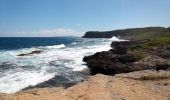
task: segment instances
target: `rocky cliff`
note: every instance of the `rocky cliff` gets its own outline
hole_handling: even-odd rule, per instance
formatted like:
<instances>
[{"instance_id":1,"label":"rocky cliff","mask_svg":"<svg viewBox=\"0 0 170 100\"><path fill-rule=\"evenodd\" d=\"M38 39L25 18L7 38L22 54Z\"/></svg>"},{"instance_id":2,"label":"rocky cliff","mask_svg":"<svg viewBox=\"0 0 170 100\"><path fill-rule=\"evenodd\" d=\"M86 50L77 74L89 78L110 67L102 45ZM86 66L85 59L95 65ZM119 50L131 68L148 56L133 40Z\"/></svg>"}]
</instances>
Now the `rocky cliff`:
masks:
<instances>
[{"instance_id":1,"label":"rocky cliff","mask_svg":"<svg viewBox=\"0 0 170 100\"><path fill-rule=\"evenodd\" d=\"M128 39L135 39L140 38L138 39L148 38L162 35L166 36L164 35L170 36L170 28L158 27L146 27L144 28L136 28L124 29L120 30L106 31L102 32L96 31L92 31L86 32L84 36L82 37L85 38L110 38L114 36L119 37L125 38Z\"/></svg>"}]
</instances>

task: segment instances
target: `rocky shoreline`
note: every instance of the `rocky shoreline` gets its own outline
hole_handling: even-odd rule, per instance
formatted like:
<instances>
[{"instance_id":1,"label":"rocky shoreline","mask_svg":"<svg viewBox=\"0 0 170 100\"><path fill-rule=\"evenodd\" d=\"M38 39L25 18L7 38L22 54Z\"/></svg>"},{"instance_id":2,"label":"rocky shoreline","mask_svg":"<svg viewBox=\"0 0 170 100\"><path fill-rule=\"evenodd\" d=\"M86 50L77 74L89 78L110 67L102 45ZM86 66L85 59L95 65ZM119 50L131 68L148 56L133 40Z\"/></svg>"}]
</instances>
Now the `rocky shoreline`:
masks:
<instances>
[{"instance_id":1,"label":"rocky shoreline","mask_svg":"<svg viewBox=\"0 0 170 100\"><path fill-rule=\"evenodd\" d=\"M138 41L124 41L122 42L112 42L111 47L113 48L108 51L106 51L95 53L95 54L90 56L84 57L83 61L87 63L88 68L90 69L92 74L103 73L101 74L111 75L121 73L125 73L135 71L146 70L150 69L159 70L166 70L170 69L170 61L168 56L166 59L159 56L158 56L159 54L154 55L148 52L133 51L128 49L129 46L130 48L130 45L138 45L141 43ZM164 53L164 51L160 52L158 53ZM158 48L157 50L159 50Z\"/></svg>"},{"instance_id":2,"label":"rocky shoreline","mask_svg":"<svg viewBox=\"0 0 170 100\"><path fill-rule=\"evenodd\" d=\"M58 87L57 85L58 81L56 81L57 77L46 82L39 84L34 87L28 87L28 88L16 93L6 94L0 94L0 100L138 100L170 100L170 38L165 36L161 36L149 39L139 39L127 41L115 42L115 41L111 43L111 50L107 51L98 52L93 55L87 56L83 58L83 61L86 62L87 66L91 73L91 76L81 82L77 83L69 84L66 83L66 87L62 86ZM41 53L42 52L31 52L31 53L19 55L22 56ZM163 30L166 28L154 28L157 30ZM165 29L169 31L169 28Z\"/></svg>"},{"instance_id":3,"label":"rocky shoreline","mask_svg":"<svg viewBox=\"0 0 170 100\"><path fill-rule=\"evenodd\" d=\"M71 86L66 88L62 87L58 87L52 86L53 87L34 88L36 87L26 89L17 93L9 94L0 94L0 100L45 100L60 100L136 100L137 97L140 100L152 100L150 99L159 100L170 100L170 61L169 57L161 57L157 55L154 55L147 50L142 50L143 52L131 50L130 46L137 46L144 42L136 41L124 41L122 42L112 42L111 47L113 48L108 51L98 52L90 56L84 57L83 61L85 61L93 76L91 76L79 83L70 85ZM166 46L165 50L169 51L169 46ZM38 86L48 85L50 84L41 84ZM55 83L52 79L50 83ZM159 48L154 50L160 50Z\"/></svg>"}]
</instances>

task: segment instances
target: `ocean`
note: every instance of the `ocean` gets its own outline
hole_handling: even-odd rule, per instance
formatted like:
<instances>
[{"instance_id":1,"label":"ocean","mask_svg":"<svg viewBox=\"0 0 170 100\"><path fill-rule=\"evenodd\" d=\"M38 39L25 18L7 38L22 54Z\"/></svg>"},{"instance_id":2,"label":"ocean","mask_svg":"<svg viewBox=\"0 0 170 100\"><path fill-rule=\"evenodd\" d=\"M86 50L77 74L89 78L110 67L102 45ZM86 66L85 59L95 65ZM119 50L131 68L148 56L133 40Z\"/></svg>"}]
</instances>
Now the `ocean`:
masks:
<instances>
[{"instance_id":1,"label":"ocean","mask_svg":"<svg viewBox=\"0 0 170 100\"><path fill-rule=\"evenodd\" d=\"M29 86L34 86L38 84L49 80L57 76L61 76L63 77L58 77L59 79L58 78L59 83L61 83L65 82L65 81L61 79L65 79L70 82L77 82L81 80L86 76L82 75L81 76L81 71L86 68L87 68L86 64L82 61L83 57L86 56L94 54L96 52L109 50L111 48L110 45L112 41L120 41L118 38L114 37L111 39L88 39L77 37L1 37L0 40L0 92L3 93L13 93L21 90ZM24 56L17 56L20 54L25 53L29 53L36 50L40 50L44 52L39 54L35 54ZM76 73L79 72L79 74L73 74Z\"/></svg>"}]
</instances>

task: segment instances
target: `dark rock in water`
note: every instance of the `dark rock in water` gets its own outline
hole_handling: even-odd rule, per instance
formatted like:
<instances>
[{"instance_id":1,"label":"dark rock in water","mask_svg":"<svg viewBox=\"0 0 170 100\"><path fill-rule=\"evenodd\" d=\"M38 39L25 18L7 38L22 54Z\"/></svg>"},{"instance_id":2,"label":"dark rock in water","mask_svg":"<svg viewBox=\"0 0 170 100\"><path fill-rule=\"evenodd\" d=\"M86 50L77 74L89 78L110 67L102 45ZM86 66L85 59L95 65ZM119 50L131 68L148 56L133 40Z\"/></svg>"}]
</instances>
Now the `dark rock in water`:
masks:
<instances>
[{"instance_id":1,"label":"dark rock in water","mask_svg":"<svg viewBox=\"0 0 170 100\"><path fill-rule=\"evenodd\" d=\"M126 54L122 55L114 54L112 50L112 49L108 51L99 52L93 55L84 57L83 61L86 62L87 62L87 66L91 69L91 73L94 74L98 73L109 74L113 74L123 72L127 72L131 69L128 66L133 62L137 61L139 59L136 59L135 55L131 54Z\"/></svg>"},{"instance_id":2,"label":"dark rock in water","mask_svg":"<svg viewBox=\"0 0 170 100\"><path fill-rule=\"evenodd\" d=\"M30 53L28 54L38 54L44 51L38 50L37 51L33 51Z\"/></svg>"},{"instance_id":3,"label":"dark rock in water","mask_svg":"<svg viewBox=\"0 0 170 100\"><path fill-rule=\"evenodd\" d=\"M99 72L102 73L106 73L111 74L112 72L114 67L111 66L114 66L117 61L118 61L115 57L116 55L112 53L111 49L110 51L106 52L108 51L99 52L93 55L84 57L83 61L88 63L87 64L87 65L90 69L92 74L95 74ZM111 69L112 69L112 70L108 70Z\"/></svg>"},{"instance_id":4,"label":"dark rock in water","mask_svg":"<svg viewBox=\"0 0 170 100\"><path fill-rule=\"evenodd\" d=\"M15 63L9 62L2 62L0 65L0 72L3 72L7 70L13 69L18 67Z\"/></svg>"},{"instance_id":5,"label":"dark rock in water","mask_svg":"<svg viewBox=\"0 0 170 100\"><path fill-rule=\"evenodd\" d=\"M89 70L87 68L86 70L80 71L71 71L66 73L62 73L59 75L57 75L51 79L48 80L44 82L38 84L34 86L30 86L23 89L21 90L26 90L35 88L39 88L52 87L62 87L67 88L76 84L86 78L89 74Z\"/></svg>"},{"instance_id":6,"label":"dark rock in water","mask_svg":"<svg viewBox=\"0 0 170 100\"><path fill-rule=\"evenodd\" d=\"M37 51L33 51L29 53L24 53L17 55L20 56L28 56L34 54L39 54L43 52L42 50L35 50Z\"/></svg>"},{"instance_id":7,"label":"dark rock in water","mask_svg":"<svg viewBox=\"0 0 170 100\"><path fill-rule=\"evenodd\" d=\"M57 87L62 86L66 87L76 84L74 82L70 82L68 78L62 75L56 75L55 77L44 82L38 84L34 86L30 86L23 89L21 90L26 90L35 88L39 88L52 87Z\"/></svg>"},{"instance_id":8,"label":"dark rock in water","mask_svg":"<svg viewBox=\"0 0 170 100\"><path fill-rule=\"evenodd\" d=\"M69 83L69 79L66 77L62 75L58 75L53 78L47 81L46 81L43 83L38 84L37 87L52 87L58 85L59 85L59 82L61 86L61 84L65 84Z\"/></svg>"},{"instance_id":9,"label":"dark rock in water","mask_svg":"<svg viewBox=\"0 0 170 100\"><path fill-rule=\"evenodd\" d=\"M133 52L132 51L127 53L127 46L129 45L136 44L139 42L129 41L125 41L121 42L112 42L111 47L114 48L108 51L98 52L93 55L84 57L83 61L87 63L88 68L91 70L91 74L95 74L99 73L106 74L111 74L124 73L134 71L145 70L150 69L161 70L165 70L170 68L170 60L166 59L157 56L147 55L149 56L144 56L144 55L139 53Z\"/></svg>"}]
</instances>

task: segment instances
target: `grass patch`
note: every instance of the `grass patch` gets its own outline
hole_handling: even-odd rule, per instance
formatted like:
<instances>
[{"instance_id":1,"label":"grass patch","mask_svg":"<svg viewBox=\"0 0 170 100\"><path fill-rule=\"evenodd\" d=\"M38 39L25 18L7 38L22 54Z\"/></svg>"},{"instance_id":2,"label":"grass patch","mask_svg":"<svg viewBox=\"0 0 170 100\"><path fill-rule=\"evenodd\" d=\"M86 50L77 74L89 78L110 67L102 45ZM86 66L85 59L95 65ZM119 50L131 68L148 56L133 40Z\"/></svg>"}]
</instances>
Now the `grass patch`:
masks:
<instances>
[{"instance_id":1,"label":"grass patch","mask_svg":"<svg viewBox=\"0 0 170 100\"><path fill-rule=\"evenodd\" d=\"M137 52L137 51L133 53L133 59L135 59L135 61L138 61L145 57L145 54L141 52Z\"/></svg>"},{"instance_id":2,"label":"grass patch","mask_svg":"<svg viewBox=\"0 0 170 100\"><path fill-rule=\"evenodd\" d=\"M145 49L156 47L160 47L166 45L170 45L170 37L156 37L152 39L149 39L149 40L142 42L144 43L138 44L139 45L129 47L131 51L132 50L136 50Z\"/></svg>"}]
</instances>

